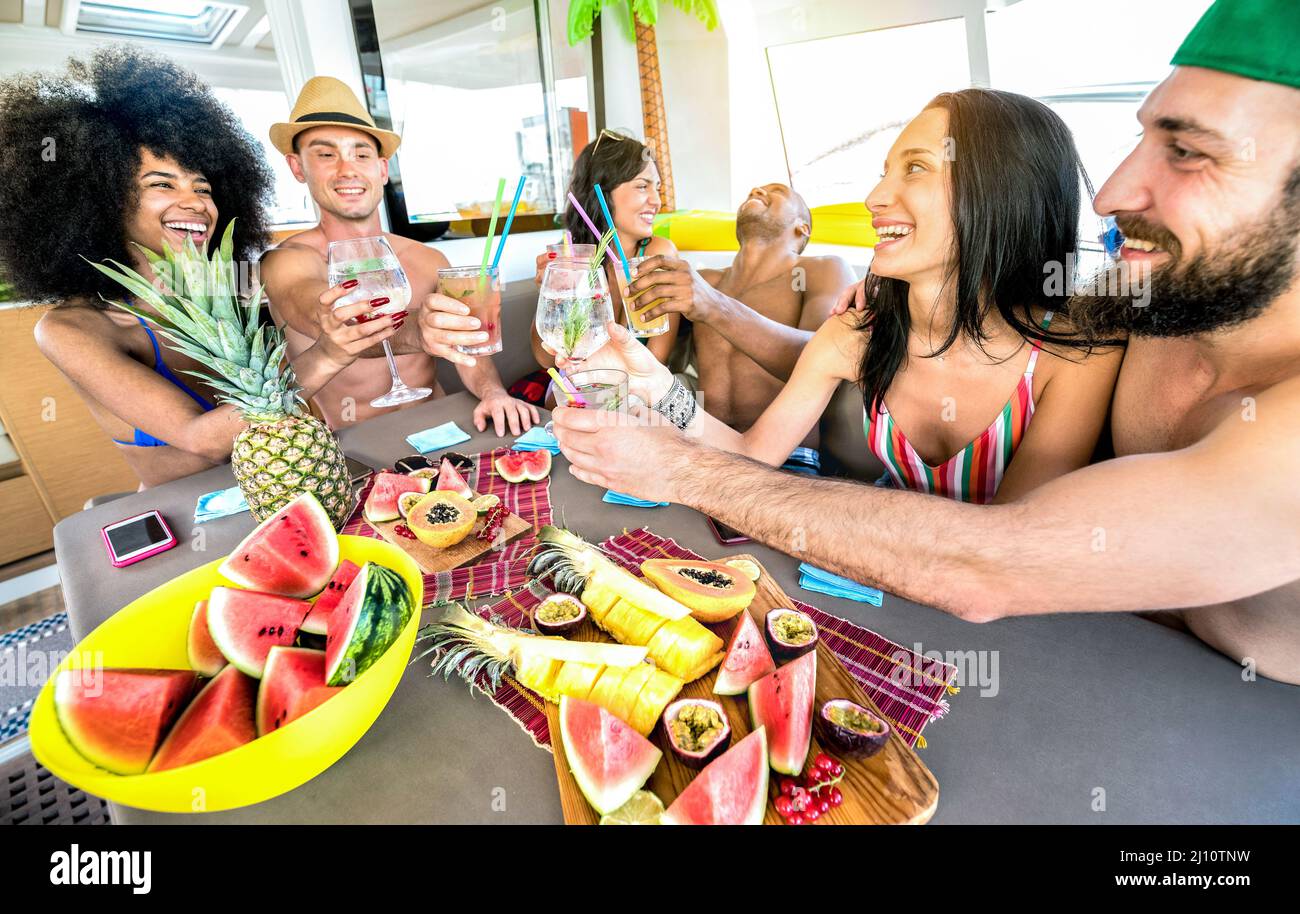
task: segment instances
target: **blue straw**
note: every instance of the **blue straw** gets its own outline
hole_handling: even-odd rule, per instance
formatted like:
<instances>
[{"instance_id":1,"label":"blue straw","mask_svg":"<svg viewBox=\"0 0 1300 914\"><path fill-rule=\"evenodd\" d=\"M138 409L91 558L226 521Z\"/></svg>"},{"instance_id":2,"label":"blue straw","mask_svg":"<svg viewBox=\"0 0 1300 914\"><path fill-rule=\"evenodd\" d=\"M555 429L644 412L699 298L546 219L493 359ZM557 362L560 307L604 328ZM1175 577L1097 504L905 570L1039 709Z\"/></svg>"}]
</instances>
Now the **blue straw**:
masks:
<instances>
[{"instance_id":1,"label":"blue straw","mask_svg":"<svg viewBox=\"0 0 1300 914\"><path fill-rule=\"evenodd\" d=\"M526 181L526 176L521 175L497 249L491 264L491 269L496 269L503 254L505 245Z\"/></svg>"},{"instance_id":2,"label":"blue straw","mask_svg":"<svg viewBox=\"0 0 1300 914\"><path fill-rule=\"evenodd\" d=\"M605 197L599 184L594 184L594 190L606 221L611 229L615 228L610 211L607 205ZM613 237L617 252L620 258L626 279L631 283L630 269L616 228Z\"/></svg>"}]
</instances>

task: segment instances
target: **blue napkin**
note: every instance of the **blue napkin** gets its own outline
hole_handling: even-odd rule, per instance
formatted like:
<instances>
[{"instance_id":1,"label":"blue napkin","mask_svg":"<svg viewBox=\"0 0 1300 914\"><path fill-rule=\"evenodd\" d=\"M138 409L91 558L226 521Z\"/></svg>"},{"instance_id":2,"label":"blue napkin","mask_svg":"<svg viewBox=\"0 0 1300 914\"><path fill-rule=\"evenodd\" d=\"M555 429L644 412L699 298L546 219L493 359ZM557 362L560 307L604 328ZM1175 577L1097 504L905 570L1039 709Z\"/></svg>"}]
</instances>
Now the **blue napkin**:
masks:
<instances>
[{"instance_id":1,"label":"blue napkin","mask_svg":"<svg viewBox=\"0 0 1300 914\"><path fill-rule=\"evenodd\" d=\"M466 433L452 420L439 426L421 431L407 436L406 441L419 452L423 454L436 451L470 440L470 435Z\"/></svg>"},{"instance_id":2,"label":"blue napkin","mask_svg":"<svg viewBox=\"0 0 1300 914\"><path fill-rule=\"evenodd\" d=\"M804 562L799 565L800 576L799 586L804 589L878 606L882 605L883 595L880 590L863 585Z\"/></svg>"},{"instance_id":3,"label":"blue napkin","mask_svg":"<svg viewBox=\"0 0 1300 914\"><path fill-rule=\"evenodd\" d=\"M546 432L545 425L535 425L513 442L512 449L518 451L527 451L548 450L554 455L560 455L560 448L554 435Z\"/></svg>"},{"instance_id":4,"label":"blue napkin","mask_svg":"<svg viewBox=\"0 0 1300 914\"><path fill-rule=\"evenodd\" d=\"M607 503L629 506L640 507L660 507L667 506L669 502L657 502L644 500L612 491L608 489L602 500Z\"/></svg>"},{"instance_id":5,"label":"blue napkin","mask_svg":"<svg viewBox=\"0 0 1300 914\"><path fill-rule=\"evenodd\" d=\"M194 516L194 523L203 523L210 520L243 512L248 510L248 506L240 487L236 486L227 489L219 490L201 495L196 504Z\"/></svg>"}]
</instances>

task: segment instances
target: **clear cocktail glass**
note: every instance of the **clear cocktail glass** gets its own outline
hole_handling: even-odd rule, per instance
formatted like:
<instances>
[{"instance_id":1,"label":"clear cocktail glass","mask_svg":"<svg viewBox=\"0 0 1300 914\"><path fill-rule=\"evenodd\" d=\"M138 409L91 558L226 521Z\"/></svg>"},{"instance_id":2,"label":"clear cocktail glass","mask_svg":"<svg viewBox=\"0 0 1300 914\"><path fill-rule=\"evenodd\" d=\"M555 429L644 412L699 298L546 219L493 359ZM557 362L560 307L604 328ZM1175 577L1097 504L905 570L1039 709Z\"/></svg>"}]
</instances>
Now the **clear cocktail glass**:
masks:
<instances>
[{"instance_id":1,"label":"clear cocktail glass","mask_svg":"<svg viewBox=\"0 0 1300 914\"><path fill-rule=\"evenodd\" d=\"M446 267L438 271L438 292L460 301L469 307L471 315L480 321L479 330L488 334L486 342L455 348L461 353L476 356L493 354L501 351L503 345L500 320L501 302L501 286L498 268L490 267L480 276L481 266Z\"/></svg>"},{"instance_id":2,"label":"clear cocktail glass","mask_svg":"<svg viewBox=\"0 0 1300 914\"><path fill-rule=\"evenodd\" d=\"M358 284L333 306L337 308L366 301L371 302L371 310L356 319L360 322L408 311L412 292L409 280L386 238L375 236L329 242L328 248L328 283L332 287L349 280L356 280ZM390 407L427 398L433 393L431 388L410 388L401 380L389 341L385 339L382 344L390 372L392 385L388 393L370 402L377 408Z\"/></svg>"}]
</instances>

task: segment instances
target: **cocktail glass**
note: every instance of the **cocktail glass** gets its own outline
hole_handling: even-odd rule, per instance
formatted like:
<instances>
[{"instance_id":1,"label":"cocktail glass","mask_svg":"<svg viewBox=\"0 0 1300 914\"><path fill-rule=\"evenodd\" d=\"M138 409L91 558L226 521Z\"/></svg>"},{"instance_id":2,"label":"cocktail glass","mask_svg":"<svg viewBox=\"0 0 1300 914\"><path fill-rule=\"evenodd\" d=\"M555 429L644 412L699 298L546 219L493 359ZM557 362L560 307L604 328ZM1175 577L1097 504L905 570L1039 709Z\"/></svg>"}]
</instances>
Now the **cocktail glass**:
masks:
<instances>
[{"instance_id":1,"label":"cocktail glass","mask_svg":"<svg viewBox=\"0 0 1300 914\"><path fill-rule=\"evenodd\" d=\"M597 247L595 244L581 244L575 243L567 245L560 243L546 245L547 254L554 254L556 259L590 260L594 255Z\"/></svg>"},{"instance_id":2,"label":"cocktail glass","mask_svg":"<svg viewBox=\"0 0 1300 914\"><path fill-rule=\"evenodd\" d=\"M540 289L535 324L539 337L552 352L571 361L579 362L589 357L608 341L607 323L614 320L608 286L602 269L593 267L586 261L558 259L547 264Z\"/></svg>"},{"instance_id":3,"label":"cocktail glass","mask_svg":"<svg viewBox=\"0 0 1300 914\"><path fill-rule=\"evenodd\" d=\"M638 278L639 267L646 258L638 257L631 257L627 260L630 275L630 279L624 274L621 262L616 259L611 260L611 265L616 274L617 281L627 325L634 335L644 338L661 335L669 330L668 314L664 314L648 322L635 311L648 309L655 301L644 296L636 301L628 301L627 291L630 281Z\"/></svg>"},{"instance_id":4,"label":"cocktail glass","mask_svg":"<svg viewBox=\"0 0 1300 914\"><path fill-rule=\"evenodd\" d=\"M328 283L332 287L349 280L356 280L359 284L333 306L339 308L365 301L371 302L371 310L356 319L360 322L405 312L409 309L411 290L409 280L386 238L375 236L329 242L328 248ZM410 388L401 380L389 341L382 342L393 385L388 393L370 402L376 408L390 407L427 398L432 394L432 388Z\"/></svg>"},{"instance_id":5,"label":"cocktail glass","mask_svg":"<svg viewBox=\"0 0 1300 914\"><path fill-rule=\"evenodd\" d=\"M479 330L488 333L488 339L484 342L467 346L456 346L458 352L475 356L492 354L502 351L502 340L500 319L501 301L501 287L498 269L490 266L480 277L480 266L443 268L438 271L438 292L460 301L469 307L471 315L480 321Z\"/></svg>"},{"instance_id":6,"label":"cocktail glass","mask_svg":"<svg viewBox=\"0 0 1300 914\"><path fill-rule=\"evenodd\" d=\"M570 373L567 377L567 387L577 395L577 399L571 399L556 390L557 404L576 408L615 411L625 409L629 396L627 373L618 369L588 369ZM553 435L553 423L548 421L545 425L547 435Z\"/></svg>"}]
</instances>

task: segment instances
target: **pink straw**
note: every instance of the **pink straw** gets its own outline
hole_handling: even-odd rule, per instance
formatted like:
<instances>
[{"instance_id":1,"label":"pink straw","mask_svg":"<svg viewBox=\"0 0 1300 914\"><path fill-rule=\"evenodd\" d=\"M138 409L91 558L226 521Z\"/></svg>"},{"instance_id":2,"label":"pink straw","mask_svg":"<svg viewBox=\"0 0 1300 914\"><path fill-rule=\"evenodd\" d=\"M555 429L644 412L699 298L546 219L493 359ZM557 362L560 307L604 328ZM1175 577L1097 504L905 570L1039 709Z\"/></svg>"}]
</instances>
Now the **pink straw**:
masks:
<instances>
[{"instance_id":1,"label":"pink straw","mask_svg":"<svg viewBox=\"0 0 1300 914\"><path fill-rule=\"evenodd\" d=\"M568 194L568 199L590 230L597 243L601 237L601 233L597 229L592 220L581 206L574 194L571 190Z\"/></svg>"}]
</instances>

